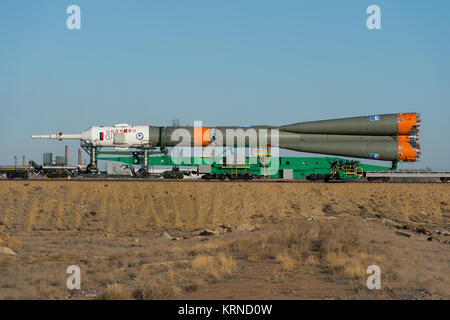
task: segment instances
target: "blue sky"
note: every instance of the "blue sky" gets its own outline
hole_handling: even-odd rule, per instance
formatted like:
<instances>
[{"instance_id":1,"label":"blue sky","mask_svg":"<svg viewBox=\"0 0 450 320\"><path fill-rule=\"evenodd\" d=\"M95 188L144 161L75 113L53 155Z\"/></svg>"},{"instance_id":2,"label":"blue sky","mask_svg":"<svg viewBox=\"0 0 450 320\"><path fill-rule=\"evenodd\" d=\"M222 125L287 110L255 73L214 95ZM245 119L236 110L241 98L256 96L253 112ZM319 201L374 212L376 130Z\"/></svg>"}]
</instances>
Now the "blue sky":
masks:
<instances>
[{"instance_id":1,"label":"blue sky","mask_svg":"<svg viewBox=\"0 0 450 320\"><path fill-rule=\"evenodd\" d=\"M431 166L435 170L450 170L450 2L442 0L426 1L389 0L297 1L232 0L224 1L206 0L178 1L168 0L136 1L36 0L1 0L0 5L0 164L12 164L14 155L42 162L42 153L48 151L63 156L65 143L31 139L30 135L63 132L76 133L93 125L111 125L117 123L168 125L177 117L183 125L201 119L205 125L281 124L371 114L406 112L420 112L424 118L421 135L422 159L418 164L403 164L403 168ZM66 25L66 9L71 3L81 7L81 30L67 30ZM366 26L366 9L371 3L381 7L381 30L368 30ZM78 142L67 142L71 149L71 161L75 162Z\"/></svg>"}]
</instances>

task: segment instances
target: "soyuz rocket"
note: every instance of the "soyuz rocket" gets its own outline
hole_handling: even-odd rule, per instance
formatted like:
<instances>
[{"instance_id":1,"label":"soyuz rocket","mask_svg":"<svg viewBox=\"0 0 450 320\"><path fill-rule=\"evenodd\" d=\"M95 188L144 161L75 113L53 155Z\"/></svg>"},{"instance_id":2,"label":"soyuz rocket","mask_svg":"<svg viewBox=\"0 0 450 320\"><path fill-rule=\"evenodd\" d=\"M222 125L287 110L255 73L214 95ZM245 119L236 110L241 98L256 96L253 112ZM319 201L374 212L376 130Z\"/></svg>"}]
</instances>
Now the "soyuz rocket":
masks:
<instances>
[{"instance_id":1,"label":"soyuz rocket","mask_svg":"<svg viewBox=\"0 0 450 320\"><path fill-rule=\"evenodd\" d=\"M180 139L173 139L173 132L178 129L185 129L193 135L191 146L208 146L212 145L249 147L249 137L244 138L244 145L239 145L237 137L227 142L226 129L242 130L247 131L251 129L257 132L264 130L269 132L277 130L279 139L278 144L280 148L303 152L371 159L381 160L413 162L418 160L420 156L420 146L418 141L421 119L418 113L400 113L398 114L386 114L296 123L282 126L249 126L244 128L236 126L208 127L186 127L138 125L119 124L112 126L94 126L78 134L65 134L61 133L49 135L35 135L31 138L64 139L78 139L93 147L114 147L119 149L138 148L174 147L180 143Z\"/></svg>"}]
</instances>

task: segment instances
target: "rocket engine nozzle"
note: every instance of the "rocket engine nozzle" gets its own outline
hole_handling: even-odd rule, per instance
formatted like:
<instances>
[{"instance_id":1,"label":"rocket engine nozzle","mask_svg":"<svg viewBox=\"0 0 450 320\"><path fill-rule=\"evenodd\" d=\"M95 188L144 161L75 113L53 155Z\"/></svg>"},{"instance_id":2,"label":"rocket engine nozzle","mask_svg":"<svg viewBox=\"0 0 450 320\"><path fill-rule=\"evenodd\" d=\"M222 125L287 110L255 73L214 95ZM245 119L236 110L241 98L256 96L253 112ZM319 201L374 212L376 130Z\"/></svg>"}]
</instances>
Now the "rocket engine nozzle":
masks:
<instances>
[{"instance_id":1,"label":"rocket engine nozzle","mask_svg":"<svg viewBox=\"0 0 450 320\"><path fill-rule=\"evenodd\" d=\"M420 149L420 145L417 140L412 140L410 136L401 135L399 136L398 137L398 158L400 161L409 162L414 162L419 160L421 154Z\"/></svg>"},{"instance_id":2,"label":"rocket engine nozzle","mask_svg":"<svg viewBox=\"0 0 450 320\"><path fill-rule=\"evenodd\" d=\"M420 130L421 116L419 113L401 113L397 115L398 121L398 135L416 135L418 134Z\"/></svg>"}]
</instances>

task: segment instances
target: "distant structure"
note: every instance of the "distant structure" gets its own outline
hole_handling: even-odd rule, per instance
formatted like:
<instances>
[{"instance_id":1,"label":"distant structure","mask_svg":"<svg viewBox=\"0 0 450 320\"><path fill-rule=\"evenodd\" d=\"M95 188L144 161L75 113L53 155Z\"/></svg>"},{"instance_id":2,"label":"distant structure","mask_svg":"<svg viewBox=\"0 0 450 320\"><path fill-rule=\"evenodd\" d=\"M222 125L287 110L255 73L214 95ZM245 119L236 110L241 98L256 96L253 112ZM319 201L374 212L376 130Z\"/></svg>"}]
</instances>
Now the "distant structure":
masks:
<instances>
[{"instance_id":1,"label":"distant structure","mask_svg":"<svg viewBox=\"0 0 450 320\"><path fill-rule=\"evenodd\" d=\"M48 152L43 154L43 165L46 166L51 166L53 163L53 154Z\"/></svg>"},{"instance_id":2,"label":"distant structure","mask_svg":"<svg viewBox=\"0 0 450 320\"><path fill-rule=\"evenodd\" d=\"M70 166L69 155L69 146L67 145L65 145L65 164L66 166Z\"/></svg>"}]
</instances>

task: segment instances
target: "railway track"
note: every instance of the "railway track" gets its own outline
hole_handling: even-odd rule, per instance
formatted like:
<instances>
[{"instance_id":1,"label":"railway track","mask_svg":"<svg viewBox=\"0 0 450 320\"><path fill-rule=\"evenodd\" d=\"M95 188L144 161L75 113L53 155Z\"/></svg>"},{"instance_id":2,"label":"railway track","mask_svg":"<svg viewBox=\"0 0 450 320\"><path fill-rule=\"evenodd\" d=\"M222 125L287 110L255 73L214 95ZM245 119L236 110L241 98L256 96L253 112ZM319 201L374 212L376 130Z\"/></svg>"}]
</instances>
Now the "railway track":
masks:
<instances>
[{"instance_id":1,"label":"railway track","mask_svg":"<svg viewBox=\"0 0 450 320\"><path fill-rule=\"evenodd\" d=\"M442 184L442 181L397 181L393 180L387 181L377 181L357 180L342 180L326 182L322 181L294 180L272 179L236 180L232 181L226 180L225 181L217 179L218 180L190 179L185 179L181 181L175 180L154 179L144 178L131 178L82 178L60 179L31 178L24 180L18 180L0 179L0 183L8 181L24 182L29 181L50 182L68 182L66 183L75 182L133 182L150 183L154 182L163 183L206 183L210 182L214 183L218 182L231 184L236 183L293 183L316 184L331 184L354 183L377 184Z\"/></svg>"}]
</instances>

